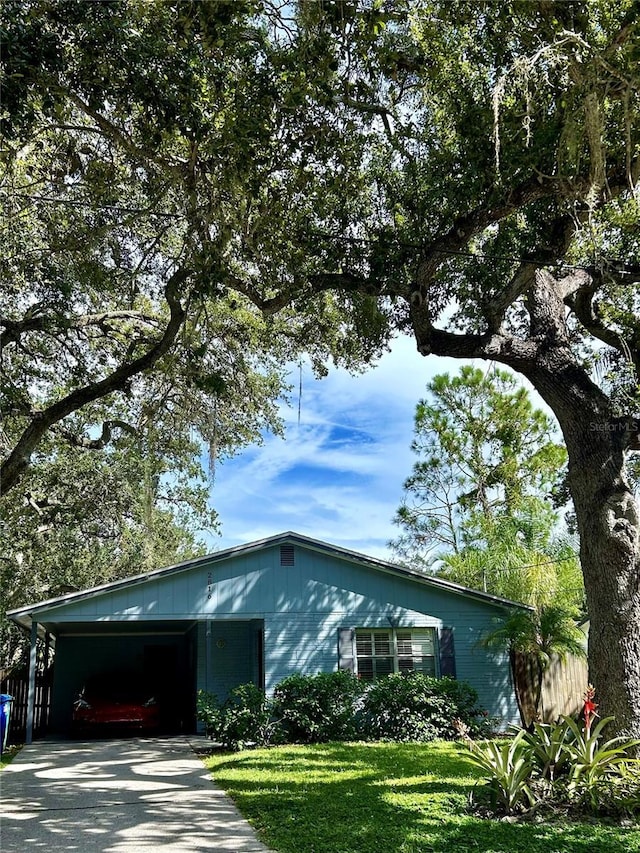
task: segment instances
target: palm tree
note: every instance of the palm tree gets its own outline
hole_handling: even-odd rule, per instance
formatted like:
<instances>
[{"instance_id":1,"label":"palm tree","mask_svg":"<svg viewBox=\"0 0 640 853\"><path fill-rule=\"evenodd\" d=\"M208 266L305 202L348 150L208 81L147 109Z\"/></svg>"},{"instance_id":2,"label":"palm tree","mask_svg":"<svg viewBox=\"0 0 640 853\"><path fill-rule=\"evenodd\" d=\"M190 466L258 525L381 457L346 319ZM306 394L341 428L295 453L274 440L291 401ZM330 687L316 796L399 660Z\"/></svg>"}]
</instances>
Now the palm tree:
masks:
<instances>
[{"instance_id":1,"label":"palm tree","mask_svg":"<svg viewBox=\"0 0 640 853\"><path fill-rule=\"evenodd\" d=\"M481 645L487 648L506 648L509 654L510 667L519 711L523 727L527 727L539 717L544 673L555 654L564 662L568 655L585 658L584 634L575 622L575 613L560 605L551 604L535 609L519 609L510 611L505 617L497 620L496 628L482 638ZM531 709L527 709L530 680L518 665L519 658L524 655L533 662L535 671Z\"/></svg>"}]
</instances>

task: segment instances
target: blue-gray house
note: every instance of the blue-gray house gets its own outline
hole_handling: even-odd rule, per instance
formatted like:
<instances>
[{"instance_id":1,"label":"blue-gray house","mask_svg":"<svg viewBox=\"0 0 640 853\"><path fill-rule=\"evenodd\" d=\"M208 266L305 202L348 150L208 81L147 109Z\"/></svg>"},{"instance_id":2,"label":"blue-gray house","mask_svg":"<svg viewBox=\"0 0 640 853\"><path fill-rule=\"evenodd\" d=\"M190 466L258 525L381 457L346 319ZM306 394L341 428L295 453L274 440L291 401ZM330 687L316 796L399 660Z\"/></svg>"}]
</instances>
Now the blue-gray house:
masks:
<instances>
[{"instance_id":1,"label":"blue-gray house","mask_svg":"<svg viewBox=\"0 0 640 853\"><path fill-rule=\"evenodd\" d=\"M519 719L507 657L479 647L478 639L514 603L290 532L152 572L14 610L8 616L31 634L33 662L38 636L56 649L49 728L62 733L69 728L73 701L87 680L125 669L149 683L172 704L175 729L194 730L197 691L206 690L224 698L231 687L251 681L270 691L288 674L351 669L360 679L371 680L391 672L417 670L438 676L451 675L469 682L478 692L482 706L508 724Z\"/></svg>"}]
</instances>

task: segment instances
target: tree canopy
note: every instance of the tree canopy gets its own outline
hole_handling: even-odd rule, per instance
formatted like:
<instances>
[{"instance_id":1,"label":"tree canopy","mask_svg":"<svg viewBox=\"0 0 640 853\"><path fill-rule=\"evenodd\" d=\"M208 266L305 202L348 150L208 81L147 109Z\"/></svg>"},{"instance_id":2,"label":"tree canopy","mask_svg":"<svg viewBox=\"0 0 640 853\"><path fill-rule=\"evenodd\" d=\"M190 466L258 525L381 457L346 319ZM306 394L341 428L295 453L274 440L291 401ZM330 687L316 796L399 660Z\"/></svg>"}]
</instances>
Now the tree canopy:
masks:
<instances>
[{"instance_id":1,"label":"tree canopy","mask_svg":"<svg viewBox=\"0 0 640 853\"><path fill-rule=\"evenodd\" d=\"M640 357L638 226L640 43L638 0L537 1L429 0L198 3L128 1L91 3L7 0L3 8L2 199L6 229L2 262L5 302L2 324L4 445L2 472L5 494L19 482L28 461L53 429L92 440L82 426L120 420L104 407L141 400L162 377L209 413L213 400L233 411L223 393L253 377L258 399L242 411L266 411L268 367L306 348L319 366L331 355L353 365L366 363L394 332L411 332L420 353L494 360L526 376L556 414L568 451L568 485L574 501L591 626L589 667L605 713L615 713L618 728L638 732L640 695L639 512L627 474L629 454L640 447L637 388Z\"/></svg>"},{"instance_id":2,"label":"tree canopy","mask_svg":"<svg viewBox=\"0 0 640 853\"><path fill-rule=\"evenodd\" d=\"M291 221L272 229L269 224L288 217L287 198L279 202L269 193L290 133L273 109L287 94L287 71L272 79L279 50L254 18L255 4L239 4L10 2L4 8L3 153L2 195L4 228L2 270L5 292L2 324L4 447L1 485L5 493L16 484L47 432L54 431L77 445L95 441L86 428L99 423L104 442L130 417L185 417L203 438L223 449L255 437L261 427L273 425L273 402L283 388L280 366L304 347L319 368L331 354L350 362L379 347L383 332L375 342L359 343L341 327L346 300L321 294L302 312L286 290L293 271L306 264L304 248L282 238Z\"/></svg>"},{"instance_id":3,"label":"tree canopy","mask_svg":"<svg viewBox=\"0 0 640 853\"><path fill-rule=\"evenodd\" d=\"M483 542L506 517L513 523L513 534L520 526L522 534L536 515L547 532L555 519L550 498L566 460L566 453L561 443L554 441L555 426L542 410L534 408L529 395L512 374L495 369L485 373L477 368L463 366L457 376L437 375L427 386L429 396L417 404L412 449L418 458L405 484L405 497L395 520L404 533L392 546L410 560L427 561L433 548L440 554L447 551L457 554L465 547Z\"/></svg>"},{"instance_id":4,"label":"tree canopy","mask_svg":"<svg viewBox=\"0 0 640 853\"><path fill-rule=\"evenodd\" d=\"M559 527L559 514L554 505L554 492L563 480L566 454L550 416L534 407L529 393L511 373L493 368L487 372L464 365L458 375L439 374L426 386L429 393L416 407L413 449L418 458L405 484L405 495L394 520L402 532L390 545L401 560L414 567L420 566L450 580L538 608L554 603L576 612L582 608L584 595L579 562L569 538Z\"/></svg>"},{"instance_id":5,"label":"tree canopy","mask_svg":"<svg viewBox=\"0 0 640 853\"><path fill-rule=\"evenodd\" d=\"M385 336L381 323L373 341L353 339L342 327L346 299L320 294L308 311L284 298L268 302L291 274L279 251L284 228L270 230L267 223L278 220L278 206L265 189L286 144L272 110L279 97L270 80L281 50L255 16L257 4L10 2L3 6L0 180L2 313L0 324L1 383L0 490L2 497L2 606L17 606L69 586L87 586L194 556L202 549L200 532L216 527L200 462L202 444L208 445L212 465L268 430L279 431L278 405L287 392L287 363L304 350L320 373L331 356L352 365L380 349ZM289 241L290 251L304 262L304 252ZM3 643L7 658L13 655L13 643Z\"/></svg>"}]
</instances>

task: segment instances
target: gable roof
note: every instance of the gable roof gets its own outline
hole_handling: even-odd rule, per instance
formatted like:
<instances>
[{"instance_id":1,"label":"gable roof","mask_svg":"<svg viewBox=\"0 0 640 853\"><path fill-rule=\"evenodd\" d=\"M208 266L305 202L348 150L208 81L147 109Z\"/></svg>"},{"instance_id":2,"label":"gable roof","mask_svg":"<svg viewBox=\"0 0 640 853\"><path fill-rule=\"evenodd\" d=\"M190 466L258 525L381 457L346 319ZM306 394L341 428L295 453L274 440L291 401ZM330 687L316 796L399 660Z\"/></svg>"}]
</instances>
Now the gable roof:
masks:
<instances>
[{"instance_id":1,"label":"gable roof","mask_svg":"<svg viewBox=\"0 0 640 853\"><path fill-rule=\"evenodd\" d=\"M261 550L285 544L290 544L332 556L363 566L372 570L393 574L422 584L504 608L532 609L526 605L463 586L459 584L412 570L405 567L302 535L291 531L219 551L173 565L76 592L69 593L8 611L7 617L24 629L29 631L32 622L39 614L61 606L96 597L127 587L131 587L167 576L189 571L198 566L212 564Z\"/></svg>"}]
</instances>

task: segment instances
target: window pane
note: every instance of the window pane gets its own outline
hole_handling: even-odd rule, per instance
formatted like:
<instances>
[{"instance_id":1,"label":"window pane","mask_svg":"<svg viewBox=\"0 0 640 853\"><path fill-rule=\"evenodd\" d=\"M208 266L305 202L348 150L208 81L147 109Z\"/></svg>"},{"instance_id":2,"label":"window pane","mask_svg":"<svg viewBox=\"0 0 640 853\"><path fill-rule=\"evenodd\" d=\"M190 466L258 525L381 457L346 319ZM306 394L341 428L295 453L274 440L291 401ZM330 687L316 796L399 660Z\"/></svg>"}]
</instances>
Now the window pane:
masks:
<instances>
[{"instance_id":1,"label":"window pane","mask_svg":"<svg viewBox=\"0 0 640 853\"><path fill-rule=\"evenodd\" d=\"M427 657L419 658L412 658L413 669L426 675L435 676L435 659L432 657Z\"/></svg>"},{"instance_id":2,"label":"window pane","mask_svg":"<svg viewBox=\"0 0 640 853\"><path fill-rule=\"evenodd\" d=\"M434 632L431 630L427 632L420 632L412 634L412 654L415 656L419 656L434 655Z\"/></svg>"},{"instance_id":3,"label":"window pane","mask_svg":"<svg viewBox=\"0 0 640 853\"><path fill-rule=\"evenodd\" d=\"M372 641L371 634L367 632L363 634L359 633L356 634L356 641L357 655L372 656Z\"/></svg>"},{"instance_id":4,"label":"window pane","mask_svg":"<svg viewBox=\"0 0 640 853\"><path fill-rule=\"evenodd\" d=\"M397 647L399 656L410 656L412 653L412 641L410 632L397 632Z\"/></svg>"},{"instance_id":5,"label":"window pane","mask_svg":"<svg viewBox=\"0 0 640 853\"><path fill-rule=\"evenodd\" d=\"M389 633L374 633L375 655L391 655L391 639Z\"/></svg>"},{"instance_id":6,"label":"window pane","mask_svg":"<svg viewBox=\"0 0 640 853\"><path fill-rule=\"evenodd\" d=\"M358 676L361 680L368 681L373 681L374 678L373 663L372 659L368 659L359 659L357 663Z\"/></svg>"},{"instance_id":7,"label":"window pane","mask_svg":"<svg viewBox=\"0 0 640 853\"><path fill-rule=\"evenodd\" d=\"M406 629L393 631L389 630L371 630L363 629L356 631L357 669L359 678L368 682L384 677L396 671L407 673L417 671L432 676L436 674L434 629L423 629L414 630ZM393 656L397 649L397 657Z\"/></svg>"},{"instance_id":8,"label":"window pane","mask_svg":"<svg viewBox=\"0 0 640 853\"><path fill-rule=\"evenodd\" d=\"M376 677L383 677L392 673L393 673L393 658L389 657L390 658L375 658L375 671Z\"/></svg>"}]
</instances>

